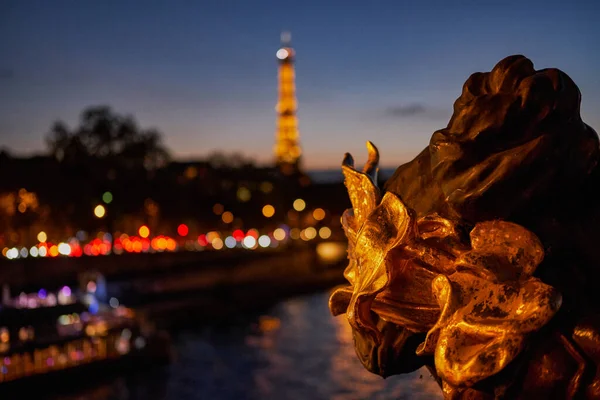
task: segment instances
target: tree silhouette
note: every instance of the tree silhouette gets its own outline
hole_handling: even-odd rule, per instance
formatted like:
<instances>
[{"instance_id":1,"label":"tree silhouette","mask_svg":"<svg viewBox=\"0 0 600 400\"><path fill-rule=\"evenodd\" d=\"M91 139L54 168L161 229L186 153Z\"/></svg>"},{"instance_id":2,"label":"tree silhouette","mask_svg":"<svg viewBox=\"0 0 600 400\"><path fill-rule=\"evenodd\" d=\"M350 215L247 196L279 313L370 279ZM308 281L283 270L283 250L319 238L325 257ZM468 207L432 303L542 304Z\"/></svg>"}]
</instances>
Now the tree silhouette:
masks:
<instances>
[{"instance_id":1,"label":"tree silhouette","mask_svg":"<svg viewBox=\"0 0 600 400\"><path fill-rule=\"evenodd\" d=\"M58 121L54 123L46 139L49 152L58 162L60 170L60 179L53 183L54 189L49 200L54 205L60 219L67 221L78 221L79 225L93 228L107 223L107 229L120 214L139 211L149 189L151 177L157 169L167 165L170 159L169 152L163 144L160 132L154 129L141 129L133 117L115 113L108 106L93 106L82 111L78 126L71 130L64 122ZM92 210L101 200L101 194L109 190L119 201L110 205L111 208L104 219L98 221L93 215ZM68 207L58 208L57 204L68 204Z\"/></svg>"},{"instance_id":2,"label":"tree silhouette","mask_svg":"<svg viewBox=\"0 0 600 400\"><path fill-rule=\"evenodd\" d=\"M94 162L95 167L102 166L112 169L139 169L152 170L165 166L169 159L169 153L162 143L161 135L156 129L141 129L131 116L125 116L114 113L109 106L94 106L86 109L81 113L79 127L71 132L64 122L59 121L55 122L47 138L47 143L50 153L61 162L76 164L87 162Z\"/></svg>"}]
</instances>

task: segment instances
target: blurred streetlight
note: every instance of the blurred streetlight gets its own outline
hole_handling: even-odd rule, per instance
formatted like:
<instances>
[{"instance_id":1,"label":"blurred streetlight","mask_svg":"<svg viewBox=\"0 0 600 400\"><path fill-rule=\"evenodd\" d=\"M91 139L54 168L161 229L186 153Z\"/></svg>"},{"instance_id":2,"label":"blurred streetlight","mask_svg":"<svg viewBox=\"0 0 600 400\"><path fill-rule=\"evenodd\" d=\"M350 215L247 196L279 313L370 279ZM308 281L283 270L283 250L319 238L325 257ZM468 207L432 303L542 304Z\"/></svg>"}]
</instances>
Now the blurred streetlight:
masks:
<instances>
[{"instance_id":1,"label":"blurred streetlight","mask_svg":"<svg viewBox=\"0 0 600 400\"><path fill-rule=\"evenodd\" d=\"M94 215L98 218L102 218L105 216L106 212L106 210L104 206L102 205L97 205L94 209Z\"/></svg>"},{"instance_id":2,"label":"blurred streetlight","mask_svg":"<svg viewBox=\"0 0 600 400\"><path fill-rule=\"evenodd\" d=\"M47 234L43 231L40 231L37 236L38 241L42 243L46 242L47 238Z\"/></svg>"},{"instance_id":3,"label":"blurred streetlight","mask_svg":"<svg viewBox=\"0 0 600 400\"><path fill-rule=\"evenodd\" d=\"M293 203L293 207L296 211L300 211L299 212L304 210L306 206L306 204L304 200L300 198L297 198Z\"/></svg>"},{"instance_id":4,"label":"blurred streetlight","mask_svg":"<svg viewBox=\"0 0 600 400\"><path fill-rule=\"evenodd\" d=\"M102 199L105 204L110 204L113 200L113 196L111 192L107 191L102 195Z\"/></svg>"},{"instance_id":5,"label":"blurred streetlight","mask_svg":"<svg viewBox=\"0 0 600 400\"><path fill-rule=\"evenodd\" d=\"M268 204L264 206L262 210L263 215L267 218L271 218L275 213L275 208L271 205Z\"/></svg>"}]
</instances>

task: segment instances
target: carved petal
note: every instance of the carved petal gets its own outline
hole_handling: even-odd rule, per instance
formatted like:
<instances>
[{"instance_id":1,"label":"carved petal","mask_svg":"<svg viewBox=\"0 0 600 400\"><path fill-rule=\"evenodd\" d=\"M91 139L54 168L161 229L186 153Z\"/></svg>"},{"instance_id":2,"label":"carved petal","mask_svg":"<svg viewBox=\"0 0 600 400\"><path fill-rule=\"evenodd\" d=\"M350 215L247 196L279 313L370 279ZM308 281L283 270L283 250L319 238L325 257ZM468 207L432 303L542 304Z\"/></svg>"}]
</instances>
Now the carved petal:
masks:
<instances>
[{"instance_id":1,"label":"carved petal","mask_svg":"<svg viewBox=\"0 0 600 400\"><path fill-rule=\"evenodd\" d=\"M473 250L465 253L456 260L457 270L468 270L481 277L496 282L502 282L526 279L531 276L544 257L544 250L542 244L535 234L519 225L504 221L490 221L478 223L470 233Z\"/></svg>"},{"instance_id":2,"label":"carved petal","mask_svg":"<svg viewBox=\"0 0 600 400\"><path fill-rule=\"evenodd\" d=\"M367 142L367 146L369 153L369 159L362 173L358 171L354 168L354 160L350 154L346 152L342 165L342 171L345 178L344 182L347 188L353 209L356 227L360 227L375 208L380 198L380 192L376 185L379 156L378 150L371 142Z\"/></svg>"},{"instance_id":3,"label":"carved petal","mask_svg":"<svg viewBox=\"0 0 600 400\"><path fill-rule=\"evenodd\" d=\"M357 265L357 272L353 289L353 295L348 308L347 317L351 325L357 329L364 329L377 338L379 333L375 328L370 315L371 304L375 297L388 283L385 261L389 251L409 236L414 234L413 226L414 220L411 213L397 196L388 191L384 196L380 205L375 208L359 231L353 251Z\"/></svg>"},{"instance_id":4,"label":"carved petal","mask_svg":"<svg viewBox=\"0 0 600 400\"><path fill-rule=\"evenodd\" d=\"M356 240L357 232L357 228L355 222L354 214L352 209L347 209L343 214L341 220L343 229L348 240L348 246L347 248L349 263L344 272L344 276L349 282L352 286L354 284L356 275L356 263L354 253L354 247Z\"/></svg>"},{"instance_id":5,"label":"carved petal","mask_svg":"<svg viewBox=\"0 0 600 400\"><path fill-rule=\"evenodd\" d=\"M436 370L445 381L456 386L469 386L502 370L522 350L525 337L528 333L538 330L552 318L561 305L561 296L555 289L535 278L530 278L517 286L493 283L470 274L458 272L448 277L440 275L433 281L432 288L441 308L441 315L436 325L428 332L425 342L416 350L419 355L434 353Z\"/></svg>"}]
</instances>

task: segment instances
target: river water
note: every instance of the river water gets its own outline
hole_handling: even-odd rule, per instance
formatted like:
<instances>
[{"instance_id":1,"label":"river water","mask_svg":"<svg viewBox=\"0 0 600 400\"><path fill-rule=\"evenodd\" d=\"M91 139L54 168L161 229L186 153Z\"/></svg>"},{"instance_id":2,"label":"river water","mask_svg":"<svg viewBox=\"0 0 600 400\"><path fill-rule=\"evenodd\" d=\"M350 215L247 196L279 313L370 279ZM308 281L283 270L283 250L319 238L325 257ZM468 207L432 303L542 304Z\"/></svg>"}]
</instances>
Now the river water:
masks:
<instances>
[{"instance_id":1,"label":"river water","mask_svg":"<svg viewBox=\"0 0 600 400\"><path fill-rule=\"evenodd\" d=\"M317 294L286 300L260 314L239 316L233 324L180 330L172 334L177 357L168 365L124 376L82 392L60 397L65 400L179 400L214 399L234 400L243 399L332 399L336 400L373 399L442 399L441 390L425 368L406 376L394 376L385 380L366 371L359 362L353 350L351 331L344 317L330 317L327 303L329 292Z\"/></svg>"}]
</instances>

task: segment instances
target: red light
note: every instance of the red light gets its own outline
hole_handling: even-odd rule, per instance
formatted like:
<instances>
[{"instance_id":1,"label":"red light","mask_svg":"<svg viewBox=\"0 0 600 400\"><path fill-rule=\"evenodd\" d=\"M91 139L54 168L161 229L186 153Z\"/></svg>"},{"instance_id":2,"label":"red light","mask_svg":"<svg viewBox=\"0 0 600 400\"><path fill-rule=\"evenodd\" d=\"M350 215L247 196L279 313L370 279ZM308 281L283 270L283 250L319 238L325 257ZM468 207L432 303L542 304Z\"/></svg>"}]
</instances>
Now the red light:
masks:
<instances>
[{"instance_id":1,"label":"red light","mask_svg":"<svg viewBox=\"0 0 600 400\"><path fill-rule=\"evenodd\" d=\"M198 238L198 243L202 246L207 246L208 242L205 234L200 234Z\"/></svg>"},{"instance_id":2,"label":"red light","mask_svg":"<svg viewBox=\"0 0 600 400\"><path fill-rule=\"evenodd\" d=\"M236 241L240 241L243 240L244 236L245 236L243 231L239 229L233 231L232 235Z\"/></svg>"},{"instance_id":3,"label":"red light","mask_svg":"<svg viewBox=\"0 0 600 400\"><path fill-rule=\"evenodd\" d=\"M183 237L187 236L189 231L188 226L184 224L180 224L177 229L178 234Z\"/></svg>"}]
</instances>

